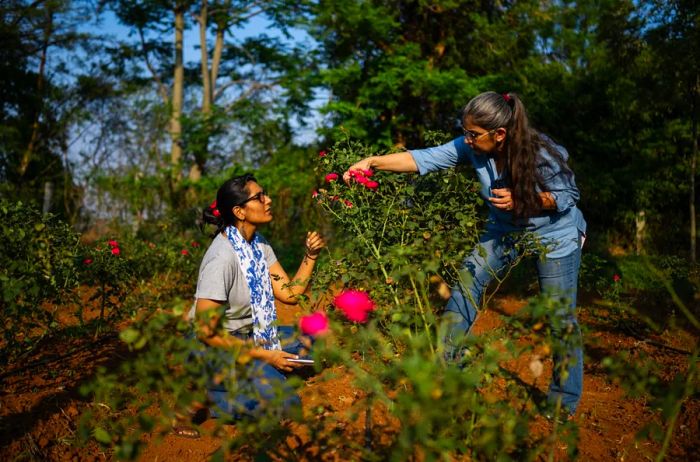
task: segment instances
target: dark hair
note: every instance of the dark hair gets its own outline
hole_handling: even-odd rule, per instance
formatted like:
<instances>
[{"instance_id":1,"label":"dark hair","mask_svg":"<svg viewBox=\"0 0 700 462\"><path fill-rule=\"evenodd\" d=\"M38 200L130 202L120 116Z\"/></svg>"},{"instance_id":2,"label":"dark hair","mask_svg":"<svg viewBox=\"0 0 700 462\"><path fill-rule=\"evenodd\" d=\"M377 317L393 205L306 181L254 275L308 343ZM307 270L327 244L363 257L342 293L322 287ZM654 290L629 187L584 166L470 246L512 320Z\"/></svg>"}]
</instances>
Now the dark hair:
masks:
<instances>
[{"instance_id":1,"label":"dark hair","mask_svg":"<svg viewBox=\"0 0 700 462\"><path fill-rule=\"evenodd\" d=\"M217 229L215 235L221 232L230 225L234 225L238 220L233 213L232 208L242 203L248 198L249 192L247 186L248 182L257 182L256 178L250 172L227 180L218 190L216 200L216 208L209 206L203 210L203 219L205 223L216 225ZM218 216L214 213L218 210Z\"/></svg>"},{"instance_id":2,"label":"dark hair","mask_svg":"<svg viewBox=\"0 0 700 462\"><path fill-rule=\"evenodd\" d=\"M509 181L514 203L513 215L518 218L525 218L541 214L542 202L536 188L538 186L544 190L542 176L537 167L542 161L539 153L544 147L565 174L571 177L572 173L561 153L553 146L553 141L531 127L525 108L519 97L514 93L499 94L495 92L484 92L469 101L463 111L463 121L466 122L467 116L471 117L473 124L488 130L493 130L501 127L506 128L506 136L504 148L506 156L506 177Z\"/></svg>"}]
</instances>

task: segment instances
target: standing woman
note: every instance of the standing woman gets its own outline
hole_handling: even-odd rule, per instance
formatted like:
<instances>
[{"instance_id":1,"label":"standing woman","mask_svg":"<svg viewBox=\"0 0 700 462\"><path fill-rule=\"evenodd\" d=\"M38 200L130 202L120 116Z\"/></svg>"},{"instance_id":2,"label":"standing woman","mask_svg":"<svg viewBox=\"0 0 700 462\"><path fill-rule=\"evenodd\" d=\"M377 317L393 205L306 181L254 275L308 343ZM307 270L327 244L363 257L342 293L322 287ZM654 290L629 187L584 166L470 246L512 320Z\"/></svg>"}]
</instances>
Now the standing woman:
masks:
<instances>
[{"instance_id":1,"label":"standing woman","mask_svg":"<svg viewBox=\"0 0 700 462\"><path fill-rule=\"evenodd\" d=\"M231 361L233 357L231 349L245 346L252 361L247 364L248 373L237 383L239 392L232 400L220 379L212 378L208 391L209 398L222 412L234 418L244 415L255 415L272 399L282 393L282 412L300 404L298 396L285 385L287 374L302 365L289 360L297 359L303 346L299 340L284 342L293 337L294 329L288 326L277 326L274 299L294 305L307 288L317 258L325 243L317 232L307 233L305 255L292 282L280 264L267 240L257 232L259 226L272 221L271 199L250 173L227 180L218 190L216 202L204 211L204 220L217 226L216 234L203 258L199 271L195 303L189 314L189 319L195 319L199 337L209 348L220 349L221 355ZM220 324L224 332L216 329Z\"/></svg>"},{"instance_id":2,"label":"standing woman","mask_svg":"<svg viewBox=\"0 0 700 462\"><path fill-rule=\"evenodd\" d=\"M462 124L464 135L440 146L366 158L355 164L344 174L345 181L350 180L349 171L357 169L374 169L398 172L417 172L421 175L467 162L473 165L481 185L481 195L486 199L489 209L487 224L477 247L465 261L464 266L473 277L454 287L442 318L446 330L445 345L448 359L458 359L460 341L467 335L476 318L478 305L489 282L517 258L512 233L526 231L534 233L546 247L546 253L537 260L537 269L541 291L554 298L566 300L566 308L562 315L565 325L558 334L566 330L568 339L563 356L555 353L553 378L549 391L549 400L554 403L560 402L570 415L574 414L581 398L583 382L583 356L581 335L576 316L576 296L582 244L586 231L586 224L582 214L576 206L579 196L573 173L567 164L568 152L550 138L531 127L523 104L516 94L485 92L470 100L463 111Z\"/></svg>"}]
</instances>

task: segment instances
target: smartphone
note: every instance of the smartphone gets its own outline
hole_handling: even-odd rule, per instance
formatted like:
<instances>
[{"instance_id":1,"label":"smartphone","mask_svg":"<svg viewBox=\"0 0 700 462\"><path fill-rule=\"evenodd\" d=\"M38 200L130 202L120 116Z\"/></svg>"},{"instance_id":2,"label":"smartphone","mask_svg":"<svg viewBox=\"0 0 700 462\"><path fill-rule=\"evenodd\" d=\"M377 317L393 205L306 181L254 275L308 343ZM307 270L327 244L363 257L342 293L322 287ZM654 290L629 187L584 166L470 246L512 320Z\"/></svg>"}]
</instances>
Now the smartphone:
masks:
<instances>
[{"instance_id":1,"label":"smartphone","mask_svg":"<svg viewBox=\"0 0 700 462\"><path fill-rule=\"evenodd\" d=\"M301 364L312 365L314 364L314 360L312 359L304 359L301 358L297 359L287 359L288 361L297 363Z\"/></svg>"}]
</instances>

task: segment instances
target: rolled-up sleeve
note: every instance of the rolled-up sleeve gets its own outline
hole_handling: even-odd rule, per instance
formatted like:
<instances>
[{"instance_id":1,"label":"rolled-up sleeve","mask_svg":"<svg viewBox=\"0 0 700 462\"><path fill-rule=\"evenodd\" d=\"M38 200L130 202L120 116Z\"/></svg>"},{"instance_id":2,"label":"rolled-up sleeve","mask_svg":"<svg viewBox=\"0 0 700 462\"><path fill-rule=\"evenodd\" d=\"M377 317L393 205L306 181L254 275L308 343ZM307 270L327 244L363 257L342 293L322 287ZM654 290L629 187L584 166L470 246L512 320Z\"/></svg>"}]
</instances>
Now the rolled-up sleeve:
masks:
<instances>
[{"instance_id":1,"label":"rolled-up sleeve","mask_svg":"<svg viewBox=\"0 0 700 462\"><path fill-rule=\"evenodd\" d=\"M576 185L574 175L572 171L564 168L546 152L541 152L542 161L539 166L539 171L543 181L543 190L551 193L555 201L558 213L565 212L576 205L580 197L580 192ZM568 157L568 153L563 148L558 147L565 161Z\"/></svg>"},{"instance_id":2,"label":"rolled-up sleeve","mask_svg":"<svg viewBox=\"0 0 700 462\"><path fill-rule=\"evenodd\" d=\"M409 151L413 158L418 168L419 174L423 175L435 171L454 167L459 164L469 162L470 160L471 149L464 142L463 136L439 146L429 148L412 150Z\"/></svg>"}]
</instances>

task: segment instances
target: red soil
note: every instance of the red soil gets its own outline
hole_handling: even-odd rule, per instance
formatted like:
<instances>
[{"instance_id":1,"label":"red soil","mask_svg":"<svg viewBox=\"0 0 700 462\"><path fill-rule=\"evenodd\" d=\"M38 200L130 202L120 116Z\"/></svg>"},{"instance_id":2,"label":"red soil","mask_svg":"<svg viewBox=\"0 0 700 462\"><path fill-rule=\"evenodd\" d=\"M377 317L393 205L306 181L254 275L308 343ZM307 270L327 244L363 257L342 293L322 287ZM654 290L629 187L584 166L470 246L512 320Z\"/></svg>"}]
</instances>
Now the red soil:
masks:
<instances>
[{"instance_id":1,"label":"red soil","mask_svg":"<svg viewBox=\"0 0 700 462\"><path fill-rule=\"evenodd\" d=\"M38 352L1 372L0 417L0 460L78 460L85 461L113 459L112 453L105 453L95 442L81 448L73 445L79 414L96 404L84 401L77 391L80 384L94 376L97 367L121 360L125 352L116 336L107 336L98 340L80 338L42 345ZM636 441L635 436L645 423L654 420L661 422L660 413L649 408L643 399L627 398L616 383L609 381L598 362L602 357L623 350L642 350L655 359L669 376L687 368L689 357L677 350L691 350L698 339L680 330L646 342L626 333L600 328L601 323L584 308L579 317L590 333L585 337L587 357L583 398L576 419L580 432L579 443L580 461L627 460L631 461L652 460L661 447L658 443L647 440ZM332 368L308 380L301 394L307 418L329 418L335 427L329 430L363 441L364 417L361 411L358 420L350 419L350 413L358 410L352 405L364 394L352 385L350 376L341 368ZM206 434L218 427L212 418L201 426L204 434L200 439L187 439L170 434L161 440L154 434L145 436L146 447L140 459L147 461L204 461L219 447L226 435L236 431L232 426L217 435ZM700 401L695 397L684 402L666 458L679 461L697 460L700 453ZM318 445L310 444L303 428L296 428L298 439L289 442L297 458L305 460L347 460L353 457L349 449L329 446L321 452ZM506 297L498 299L479 318L474 330L478 334L501 325L501 313L514 313L525 303L521 300ZM531 354L507 365L525 381L545 392L552 362L544 358L544 371L539 377L534 377L530 365L534 358ZM378 408L372 411L373 432L378 444L387 444L400 424L389 418L385 410ZM293 323L297 312L283 308L280 312L283 323ZM535 432L551 432L551 424L544 420L535 423ZM557 460L566 458L562 447L557 453ZM230 457L235 460L248 459L244 454Z\"/></svg>"}]
</instances>

